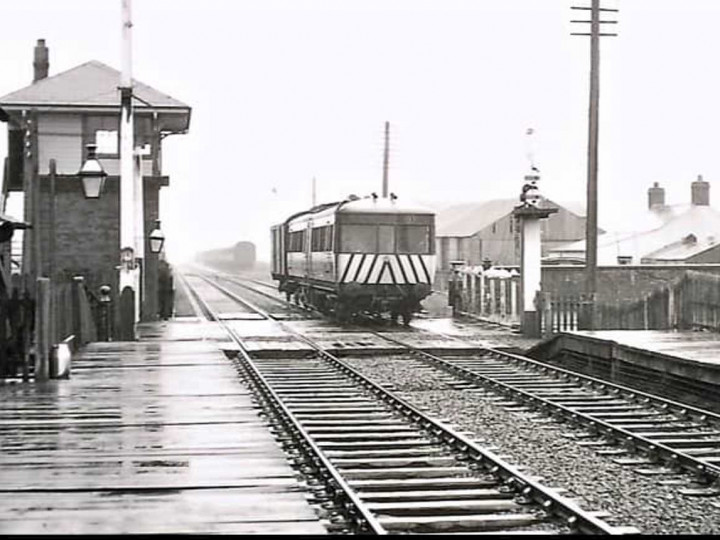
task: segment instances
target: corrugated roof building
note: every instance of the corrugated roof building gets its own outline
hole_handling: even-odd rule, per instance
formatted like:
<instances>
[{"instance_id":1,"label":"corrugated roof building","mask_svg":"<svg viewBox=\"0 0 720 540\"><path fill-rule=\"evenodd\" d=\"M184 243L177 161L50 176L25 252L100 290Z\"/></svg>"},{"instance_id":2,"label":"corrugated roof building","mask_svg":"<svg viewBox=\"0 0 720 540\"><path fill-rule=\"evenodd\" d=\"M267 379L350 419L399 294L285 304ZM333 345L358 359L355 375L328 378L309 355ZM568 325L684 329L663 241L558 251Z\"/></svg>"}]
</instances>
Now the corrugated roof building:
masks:
<instances>
[{"instance_id":1,"label":"corrugated roof building","mask_svg":"<svg viewBox=\"0 0 720 540\"><path fill-rule=\"evenodd\" d=\"M516 220L512 214L513 209L521 203L518 199L498 199L489 201L458 204L437 211L436 218L436 247L437 259L436 288L444 288L450 271L450 261L461 260L470 265L480 265L486 259L490 260L494 266L515 266L520 264L520 238ZM542 222L542 251L545 255L553 247L583 238L585 234L585 217L574 212L565 207L543 197L540 204L541 208L558 208L558 212Z\"/></svg>"}]
</instances>

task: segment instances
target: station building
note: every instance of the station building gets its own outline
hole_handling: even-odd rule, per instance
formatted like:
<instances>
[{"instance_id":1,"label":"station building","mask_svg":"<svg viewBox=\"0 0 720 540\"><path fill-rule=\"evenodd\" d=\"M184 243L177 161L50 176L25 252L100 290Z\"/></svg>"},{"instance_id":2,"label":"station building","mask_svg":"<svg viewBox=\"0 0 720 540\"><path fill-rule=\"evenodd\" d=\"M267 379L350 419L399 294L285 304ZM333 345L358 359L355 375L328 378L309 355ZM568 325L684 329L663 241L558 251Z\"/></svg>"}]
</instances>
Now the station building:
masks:
<instances>
[{"instance_id":1,"label":"station building","mask_svg":"<svg viewBox=\"0 0 720 540\"><path fill-rule=\"evenodd\" d=\"M34 57L34 76L32 84L0 98L0 117L8 126L8 154L4 170L1 203L15 192L21 192L24 202L24 221L33 226L24 236L22 255L15 258L15 269L23 267L34 277L45 276L56 282L66 282L76 276L83 276L88 289L95 292L102 285L110 285L112 297L117 299L120 257L120 161L119 157L120 136L120 71L94 60L49 77L49 53L44 40L38 40ZM159 218L160 189L169 185L169 179L162 171L162 140L169 135L187 133L192 110L188 105L143 83L133 80L134 131L135 147L141 147L140 158L143 189L145 257L142 263L141 320L152 320L158 316L158 265L160 254L153 254L149 248L149 236ZM86 199L78 173L86 157L86 146L96 143L98 158L108 176L99 199Z\"/></svg>"}]
</instances>

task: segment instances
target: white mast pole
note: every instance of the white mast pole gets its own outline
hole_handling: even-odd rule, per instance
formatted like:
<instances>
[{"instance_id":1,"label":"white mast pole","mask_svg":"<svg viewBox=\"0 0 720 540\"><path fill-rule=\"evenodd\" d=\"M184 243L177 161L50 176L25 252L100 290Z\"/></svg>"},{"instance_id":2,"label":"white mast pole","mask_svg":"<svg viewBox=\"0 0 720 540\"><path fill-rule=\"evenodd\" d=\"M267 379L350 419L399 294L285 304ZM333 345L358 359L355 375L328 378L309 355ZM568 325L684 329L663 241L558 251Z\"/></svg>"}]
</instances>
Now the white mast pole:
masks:
<instances>
[{"instance_id":1,"label":"white mast pole","mask_svg":"<svg viewBox=\"0 0 720 540\"><path fill-rule=\"evenodd\" d=\"M120 294L127 286L133 291L136 299L135 304L134 322L138 321L138 284L135 257L137 256L135 206L135 182L133 148L134 144L134 128L132 104L132 33L131 0L122 0L122 67L120 83L121 101L120 144L120 244L121 254L120 277Z\"/></svg>"}]
</instances>

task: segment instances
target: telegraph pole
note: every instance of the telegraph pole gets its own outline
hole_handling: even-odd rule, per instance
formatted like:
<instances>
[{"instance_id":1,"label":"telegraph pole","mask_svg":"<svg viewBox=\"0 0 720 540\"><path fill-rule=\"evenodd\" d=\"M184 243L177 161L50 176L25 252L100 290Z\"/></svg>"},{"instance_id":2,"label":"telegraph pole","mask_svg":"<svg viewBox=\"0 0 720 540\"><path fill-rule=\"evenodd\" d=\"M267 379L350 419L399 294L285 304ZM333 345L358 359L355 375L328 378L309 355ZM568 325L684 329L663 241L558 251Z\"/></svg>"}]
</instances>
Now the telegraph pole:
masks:
<instances>
[{"instance_id":1,"label":"telegraph pole","mask_svg":"<svg viewBox=\"0 0 720 540\"><path fill-rule=\"evenodd\" d=\"M389 157L389 123L387 120L385 123L385 138L384 149L383 172L382 198L388 198L388 179Z\"/></svg>"},{"instance_id":2,"label":"telegraph pole","mask_svg":"<svg viewBox=\"0 0 720 540\"><path fill-rule=\"evenodd\" d=\"M571 35L590 36L590 80L588 138L587 183L586 253L586 276L585 291L593 300L597 290L597 238L598 234L597 219L598 156L599 129L599 90L600 36L616 36L616 33L601 33L601 24L617 24L617 21L606 21L600 20L601 12L618 12L617 9L600 8L600 0L591 0L591 7L572 7L571 9L590 11L590 20L573 20L572 23L590 24L590 32L571 33Z\"/></svg>"}]
</instances>

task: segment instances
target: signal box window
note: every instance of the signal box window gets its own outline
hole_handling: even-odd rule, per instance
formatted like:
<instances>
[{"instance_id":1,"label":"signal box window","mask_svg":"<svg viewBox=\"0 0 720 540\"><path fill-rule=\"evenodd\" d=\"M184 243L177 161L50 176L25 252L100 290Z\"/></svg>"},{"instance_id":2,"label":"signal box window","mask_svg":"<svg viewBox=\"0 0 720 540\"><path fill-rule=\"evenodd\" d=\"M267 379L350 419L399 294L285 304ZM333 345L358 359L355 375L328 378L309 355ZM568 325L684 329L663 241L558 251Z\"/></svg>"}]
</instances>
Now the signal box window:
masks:
<instances>
[{"instance_id":1,"label":"signal box window","mask_svg":"<svg viewBox=\"0 0 720 540\"><path fill-rule=\"evenodd\" d=\"M113 156L117 156L119 153L119 147L118 130L99 130L95 132L95 143L97 147L96 151L98 155Z\"/></svg>"}]
</instances>

